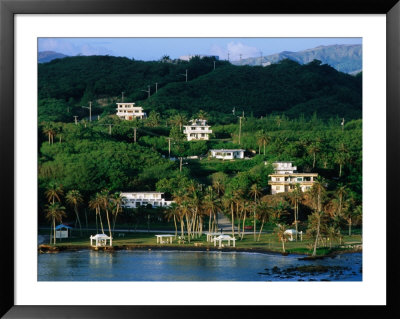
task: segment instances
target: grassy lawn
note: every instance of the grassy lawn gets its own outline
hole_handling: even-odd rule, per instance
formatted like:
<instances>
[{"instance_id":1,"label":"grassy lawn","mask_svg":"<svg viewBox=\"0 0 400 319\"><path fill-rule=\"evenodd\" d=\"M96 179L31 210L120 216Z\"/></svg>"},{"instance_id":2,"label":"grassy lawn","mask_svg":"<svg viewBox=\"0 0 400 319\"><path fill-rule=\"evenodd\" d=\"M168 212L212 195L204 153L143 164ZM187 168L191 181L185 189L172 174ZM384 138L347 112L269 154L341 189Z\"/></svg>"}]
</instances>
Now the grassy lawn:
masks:
<instances>
[{"instance_id":1,"label":"grassy lawn","mask_svg":"<svg viewBox=\"0 0 400 319\"><path fill-rule=\"evenodd\" d=\"M172 244L165 245L157 244L156 241L155 233L149 232L140 233L123 233L124 237L120 237L119 233L115 233L113 237L113 246L132 245L148 246L183 247L193 247L201 245L203 247L215 248L214 247L213 243L206 242L206 237L204 234L199 238L191 239L190 244L186 239L186 243L178 244L178 238L174 239ZM259 241L254 241L253 234L245 235L243 240L237 239L236 242L236 248L243 249L249 250L256 249L278 252L282 252L282 244L278 239L276 234L272 233L262 234ZM286 252L290 253L311 254L314 242L313 238L307 238L307 236L303 236L303 241L289 241L285 242L285 246ZM59 240L57 242L57 246L66 246L64 245L79 247L77 246L88 247L90 243L89 239L90 233L82 237L76 237ZM361 244L361 235L354 235L352 236L344 236L344 241L342 246L350 245ZM328 243L327 247L322 247L318 248L318 255L323 255L330 252L329 245ZM227 247L227 242L222 243ZM338 243L334 243L333 248ZM174 234L173 230L170 234Z\"/></svg>"}]
</instances>

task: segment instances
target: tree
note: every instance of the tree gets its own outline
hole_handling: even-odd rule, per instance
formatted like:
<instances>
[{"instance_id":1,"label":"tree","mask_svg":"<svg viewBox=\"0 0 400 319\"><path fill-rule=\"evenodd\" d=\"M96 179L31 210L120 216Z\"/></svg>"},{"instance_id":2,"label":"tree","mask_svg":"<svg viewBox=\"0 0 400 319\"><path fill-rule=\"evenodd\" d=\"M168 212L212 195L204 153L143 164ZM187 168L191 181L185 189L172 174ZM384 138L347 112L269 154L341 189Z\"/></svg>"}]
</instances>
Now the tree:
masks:
<instances>
[{"instance_id":1,"label":"tree","mask_svg":"<svg viewBox=\"0 0 400 319\"><path fill-rule=\"evenodd\" d=\"M82 237L82 229L78 211L78 206L82 204L83 202L82 196L78 190L71 190L67 193L66 198L67 203L73 207L76 217L76 221L77 219L80 229L80 234Z\"/></svg>"},{"instance_id":2,"label":"tree","mask_svg":"<svg viewBox=\"0 0 400 319\"><path fill-rule=\"evenodd\" d=\"M316 256L316 252L318 240L320 235L321 222L321 218L323 215L322 206L323 196L326 190L324 186L324 182L322 179L314 182L314 183L310 190L309 194L311 198L312 208L314 209L314 213L311 216L313 222L309 223L310 230L316 223L316 232L314 246L312 256Z\"/></svg>"},{"instance_id":3,"label":"tree","mask_svg":"<svg viewBox=\"0 0 400 319\"><path fill-rule=\"evenodd\" d=\"M56 221L61 223L63 217L66 217L65 211L65 207L61 206L62 205L58 202L54 202L47 205L46 206L46 219L50 220L52 221L53 235L53 243L55 246L56 242ZM51 240L50 243L51 245Z\"/></svg>"},{"instance_id":4,"label":"tree","mask_svg":"<svg viewBox=\"0 0 400 319\"><path fill-rule=\"evenodd\" d=\"M121 197L119 192L115 192L117 193L112 194L110 198L110 202L112 206L112 215L114 216L113 221L113 230L114 232L116 221L118 216L122 211L122 206L123 202L122 197Z\"/></svg>"},{"instance_id":5,"label":"tree","mask_svg":"<svg viewBox=\"0 0 400 319\"><path fill-rule=\"evenodd\" d=\"M180 210L179 205L175 204L177 203L172 203L165 211L165 216L169 222L173 217L175 229L175 239L177 236L177 231L178 233L177 226L177 219L179 222L180 218Z\"/></svg>"},{"instance_id":6,"label":"tree","mask_svg":"<svg viewBox=\"0 0 400 319\"><path fill-rule=\"evenodd\" d=\"M209 116L208 113L203 110L201 110L196 114L196 118L202 120L207 120Z\"/></svg>"},{"instance_id":7,"label":"tree","mask_svg":"<svg viewBox=\"0 0 400 319\"><path fill-rule=\"evenodd\" d=\"M285 252L285 242L287 241L287 237L285 233L285 232L287 229L287 225L282 223L278 224L277 223L277 228L275 230L279 239L282 243L282 250L284 254Z\"/></svg>"},{"instance_id":8,"label":"tree","mask_svg":"<svg viewBox=\"0 0 400 319\"><path fill-rule=\"evenodd\" d=\"M342 169L349 159L349 156L347 147L342 143L341 143L338 148L337 151L338 151L335 155L335 163L339 165L339 177L343 176L342 175Z\"/></svg>"},{"instance_id":9,"label":"tree","mask_svg":"<svg viewBox=\"0 0 400 319\"><path fill-rule=\"evenodd\" d=\"M102 207L106 213L106 215L109 231L109 236L112 237L111 226L109 215L110 201L110 195L108 190L107 189L103 189L100 194L100 200Z\"/></svg>"},{"instance_id":10,"label":"tree","mask_svg":"<svg viewBox=\"0 0 400 319\"><path fill-rule=\"evenodd\" d=\"M295 188L292 192L289 193L289 198L293 206L294 212L294 220L296 232L296 242L298 238L298 231L299 211L299 202L301 202L303 195L303 193L301 189L300 184L296 183Z\"/></svg>"},{"instance_id":11,"label":"tree","mask_svg":"<svg viewBox=\"0 0 400 319\"><path fill-rule=\"evenodd\" d=\"M170 118L170 123L174 125L179 126L179 130L182 131L182 127L187 121L187 117L184 115L179 113Z\"/></svg>"},{"instance_id":12,"label":"tree","mask_svg":"<svg viewBox=\"0 0 400 319\"><path fill-rule=\"evenodd\" d=\"M271 141L271 137L263 130L262 130L258 132L257 137L257 142L259 146L259 152L260 154L260 149L261 145L263 145L264 153L265 156L266 154L266 144L267 144Z\"/></svg>"},{"instance_id":13,"label":"tree","mask_svg":"<svg viewBox=\"0 0 400 319\"><path fill-rule=\"evenodd\" d=\"M256 239L256 210L257 200L260 196L262 194L261 189L256 182L250 188L249 195L253 197L254 197L254 204L253 209L254 207L253 216L253 226L254 242Z\"/></svg>"},{"instance_id":14,"label":"tree","mask_svg":"<svg viewBox=\"0 0 400 319\"><path fill-rule=\"evenodd\" d=\"M63 189L61 185L55 182L51 182L48 186L46 190L45 194L47 198L48 202L55 203L55 200L61 202L61 196L65 195L64 194Z\"/></svg>"},{"instance_id":15,"label":"tree","mask_svg":"<svg viewBox=\"0 0 400 319\"><path fill-rule=\"evenodd\" d=\"M42 130L44 134L48 136L48 142L49 144L53 144L54 140L55 130L52 124L50 123L45 123Z\"/></svg>"},{"instance_id":16,"label":"tree","mask_svg":"<svg viewBox=\"0 0 400 319\"><path fill-rule=\"evenodd\" d=\"M319 152L321 147L320 148L320 143L317 141L315 141L308 146L307 150L309 154L313 156L313 166L311 167L315 168L316 160L316 153L318 153Z\"/></svg>"},{"instance_id":17,"label":"tree","mask_svg":"<svg viewBox=\"0 0 400 319\"><path fill-rule=\"evenodd\" d=\"M96 229L97 227L97 217L99 217L102 232L104 235L104 230L101 215L101 211L102 199L100 193L96 193L89 202L89 208L93 210L95 210L96 218Z\"/></svg>"},{"instance_id":18,"label":"tree","mask_svg":"<svg viewBox=\"0 0 400 319\"><path fill-rule=\"evenodd\" d=\"M154 111L151 111L148 118L146 122L149 127L155 127L159 126L160 118L160 114L157 112L153 110Z\"/></svg>"}]
</instances>

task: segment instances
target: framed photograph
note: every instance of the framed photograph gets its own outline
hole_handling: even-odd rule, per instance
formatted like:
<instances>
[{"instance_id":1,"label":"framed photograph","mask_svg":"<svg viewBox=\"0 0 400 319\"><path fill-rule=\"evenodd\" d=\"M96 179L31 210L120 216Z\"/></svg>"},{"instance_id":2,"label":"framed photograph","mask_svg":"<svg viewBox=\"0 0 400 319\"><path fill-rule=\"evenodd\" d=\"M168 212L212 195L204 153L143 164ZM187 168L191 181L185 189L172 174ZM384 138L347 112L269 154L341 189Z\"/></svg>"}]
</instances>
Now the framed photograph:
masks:
<instances>
[{"instance_id":1,"label":"framed photograph","mask_svg":"<svg viewBox=\"0 0 400 319\"><path fill-rule=\"evenodd\" d=\"M338 5L337 1L271 4L223 7L222 3L195 5L179 1L33 1L1 1L1 59L0 106L3 245L1 314L6 318L155 317L162 315L218 315L252 311L251 306L275 306L257 310L277 314L306 315L311 310L350 316L367 312L389 317L398 313L394 306L394 263L396 215L395 197L398 158L400 5L395 1L351 1Z\"/></svg>"}]
</instances>

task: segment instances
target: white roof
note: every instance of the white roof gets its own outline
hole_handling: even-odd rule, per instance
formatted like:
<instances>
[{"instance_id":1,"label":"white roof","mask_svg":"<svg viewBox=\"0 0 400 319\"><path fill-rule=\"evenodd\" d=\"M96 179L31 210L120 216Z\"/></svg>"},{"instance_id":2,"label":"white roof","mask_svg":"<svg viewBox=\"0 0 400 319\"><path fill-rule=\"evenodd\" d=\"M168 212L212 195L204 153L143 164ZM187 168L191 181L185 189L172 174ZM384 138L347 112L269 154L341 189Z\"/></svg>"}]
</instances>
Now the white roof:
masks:
<instances>
[{"instance_id":1,"label":"white roof","mask_svg":"<svg viewBox=\"0 0 400 319\"><path fill-rule=\"evenodd\" d=\"M209 151L215 151L226 152L241 151L246 151L243 149L212 149Z\"/></svg>"},{"instance_id":2,"label":"white roof","mask_svg":"<svg viewBox=\"0 0 400 319\"><path fill-rule=\"evenodd\" d=\"M93 236L90 237L95 239L96 238L102 238L109 239L110 237L105 234L97 234Z\"/></svg>"},{"instance_id":3,"label":"white roof","mask_svg":"<svg viewBox=\"0 0 400 319\"><path fill-rule=\"evenodd\" d=\"M228 235L221 235L215 238L218 240L220 239L223 240L234 240L236 239Z\"/></svg>"}]
</instances>

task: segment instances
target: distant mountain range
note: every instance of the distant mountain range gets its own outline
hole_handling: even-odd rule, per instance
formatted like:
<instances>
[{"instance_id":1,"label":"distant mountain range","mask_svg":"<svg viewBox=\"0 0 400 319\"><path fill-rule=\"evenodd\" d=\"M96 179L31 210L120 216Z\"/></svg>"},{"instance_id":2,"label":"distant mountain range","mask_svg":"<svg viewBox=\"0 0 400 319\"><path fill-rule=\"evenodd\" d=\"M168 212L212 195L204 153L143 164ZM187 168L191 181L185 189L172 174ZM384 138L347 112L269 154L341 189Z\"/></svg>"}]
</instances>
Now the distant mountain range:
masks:
<instances>
[{"instance_id":1,"label":"distant mountain range","mask_svg":"<svg viewBox=\"0 0 400 319\"><path fill-rule=\"evenodd\" d=\"M266 66L280 61L284 59L289 59L297 62L301 64L307 64L315 59L320 60L323 64L327 64L339 71L344 73L355 74L362 71L362 45L358 44L354 45L339 45L319 46L315 48L305 50L296 52L284 51L279 53L261 57L255 57L244 59L241 61L233 61L232 64L239 65L261 65Z\"/></svg>"},{"instance_id":2,"label":"distant mountain range","mask_svg":"<svg viewBox=\"0 0 400 319\"><path fill-rule=\"evenodd\" d=\"M44 63L49 62L55 59L59 59L61 58L68 57L68 56L61 53L56 52L52 51L40 51L42 52L38 52L38 63Z\"/></svg>"}]
</instances>

